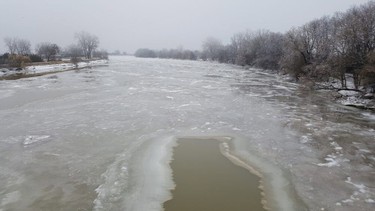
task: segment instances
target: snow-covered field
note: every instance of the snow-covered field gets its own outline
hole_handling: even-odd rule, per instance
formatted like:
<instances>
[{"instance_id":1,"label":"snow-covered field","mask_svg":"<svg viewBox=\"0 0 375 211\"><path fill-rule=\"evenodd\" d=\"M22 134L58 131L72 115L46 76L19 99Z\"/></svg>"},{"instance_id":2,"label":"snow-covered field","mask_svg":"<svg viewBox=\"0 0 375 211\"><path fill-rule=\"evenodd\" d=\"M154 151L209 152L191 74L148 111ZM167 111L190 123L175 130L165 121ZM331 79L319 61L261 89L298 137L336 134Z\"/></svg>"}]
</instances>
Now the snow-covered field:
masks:
<instances>
[{"instance_id":1,"label":"snow-covered field","mask_svg":"<svg viewBox=\"0 0 375 211\"><path fill-rule=\"evenodd\" d=\"M72 63L61 63L63 64L58 64L38 65L34 65L28 66L24 68L21 70L16 70L14 69L10 70L5 68L1 69L0 70L0 78L3 77L7 77L18 74L29 75L38 74L42 74L70 70L71 70L77 67ZM95 66L108 64L108 60L94 60L96 61L83 62L79 62L77 68L82 68Z\"/></svg>"}]
</instances>

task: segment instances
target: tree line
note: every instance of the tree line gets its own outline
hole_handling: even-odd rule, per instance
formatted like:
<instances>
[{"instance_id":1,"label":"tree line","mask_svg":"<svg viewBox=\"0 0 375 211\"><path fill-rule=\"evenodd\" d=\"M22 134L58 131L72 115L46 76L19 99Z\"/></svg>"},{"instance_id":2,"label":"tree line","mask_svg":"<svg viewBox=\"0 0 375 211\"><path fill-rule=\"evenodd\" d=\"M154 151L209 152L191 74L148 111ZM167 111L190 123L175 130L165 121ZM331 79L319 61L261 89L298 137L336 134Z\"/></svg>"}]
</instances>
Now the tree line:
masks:
<instances>
[{"instance_id":1,"label":"tree line","mask_svg":"<svg viewBox=\"0 0 375 211\"><path fill-rule=\"evenodd\" d=\"M82 60L82 58L86 59L99 58L104 59L108 59L108 53L104 50L97 50L99 46L99 37L83 31L75 34L76 44L69 45L69 46L63 49L58 45L54 43L47 42L43 42L36 45L34 53L31 48L31 42L27 40L14 37L8 37L4 39L5 45L7 48L8 52L0 56L0 65L12 67L23 67L26 63L41 62L45 61L47 62L59 60L63 58L69 58L71 62L75 63L75 64Z\"/></svg>"},{"instance_id":2,"label":"tree line","mask_svg":"<svg viewBox=\"0 0 375 211\"><path fill-rule=\"evenodd\" d=\"M352 75L356 90L362 85L375 87L375 2L371 1L360 6L353 7L345 12L337 13L332 16L326 16L309 22L301 26L292 28L285 33L279 33L266 30L250 31L246 31L239 33L233 35L229 44L224 45L220 40L212 37L206 39L203 43L201 52L179 49L157 51L148 49L138 49L134 56L142 57L157 58L190 59L194 60L198 59L207 60L266 69L275 70L292 75L297 82L302 78L314 81L323 81L332 78L340 79L342 88L347 88L346 79L348 74Z\"/></svg>"},{"instance_id":3,"label":"tree line","mask_svg":"<svg viewBox=\"0 0 375 211\"><path fill-rule=\"evenodd\" d=\"M181 47L176 49L172 49L154 50L143 48L137 50L134 55L137 57L146 58L158 58L171 59L190 60L197 60L200 56L200 52L198 51L193 51L184 49Z\"/></svg>"},{"instance_id":4,"label":"tree line","mask_svg":"<svg viewBox=\"0 0 375 211\"><path fill-rule=\"evenodd\" d=\"M337 13L331 17L326 16L309 22L299 27L292 28L287 32L283 34L264 30L254 32L248 31L236 34L231 38L231 42L227 45L223 45L221 42L214 38L209 38L203 42L203 47L202 58L222 62L235 64L244 66L245 65L266 69L272 69L281 71L291 74L297 81L304 77L316 81L328 80L331 77L340 79L342 88L347 88L346 79L347 74L351 74L354 80L355 89L362 85L367 86L375 86L375 2L371 1L363 5L354 7L343 13Z\"/></svg>"}]
</instances>

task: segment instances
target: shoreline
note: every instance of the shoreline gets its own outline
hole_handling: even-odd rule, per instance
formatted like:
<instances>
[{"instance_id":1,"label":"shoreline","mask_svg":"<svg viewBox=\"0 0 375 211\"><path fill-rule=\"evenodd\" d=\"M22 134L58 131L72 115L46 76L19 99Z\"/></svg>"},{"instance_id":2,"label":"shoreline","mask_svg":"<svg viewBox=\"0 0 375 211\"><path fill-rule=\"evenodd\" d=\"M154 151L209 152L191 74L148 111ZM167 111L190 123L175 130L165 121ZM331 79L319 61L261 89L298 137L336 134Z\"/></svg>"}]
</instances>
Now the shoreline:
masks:
<instances>
[{"instance_id":1,"label":"shoreline","mask_svg":"<svg viewBox=\"0 0 375 211\"><path fill-rule=\"evenodd\" d=\"M9 70L1 75L0 76L0 81L3 80L16 80L26 78L37 77L46 75L59 73L71 71L76 70L80 70L86 68L98 67L103 66L107 66L108 64L108 60L98 59L100 60L93 60L86 62L79 62L77 66L72 63L68 62L68 63L64 62L52 64L41 64L31 65L26 67L19 71Z\"/></svg>"}]
</instances>

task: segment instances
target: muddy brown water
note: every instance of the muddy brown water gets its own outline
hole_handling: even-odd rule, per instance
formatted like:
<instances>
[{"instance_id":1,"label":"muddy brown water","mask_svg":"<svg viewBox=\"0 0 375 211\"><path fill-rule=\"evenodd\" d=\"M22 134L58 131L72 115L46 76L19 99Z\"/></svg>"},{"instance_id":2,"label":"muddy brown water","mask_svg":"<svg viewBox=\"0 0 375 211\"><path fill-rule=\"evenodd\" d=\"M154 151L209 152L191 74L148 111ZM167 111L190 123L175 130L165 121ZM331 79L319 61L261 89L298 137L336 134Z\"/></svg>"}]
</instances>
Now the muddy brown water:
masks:
<instances>
[{"instance_id":1,"label":"muddy brown water","mask_svg":"<svg viewBox=\"0 0 375 211\"><path fill-rule=\"evenodd\" d=\"M173 160L170 164L173 170L173 176L176 187L172 192L173 198L164 204L165 211L208 211L212 210L219 211L264 211L261 202L261 192L259 188L259 184L260 178L255 175L251 174L248 170L234 164L220 152L219 141L214 139L209 139L205 140L199 139L178 139L178 145L174 150Z\"/></svg>"}]
</instances>

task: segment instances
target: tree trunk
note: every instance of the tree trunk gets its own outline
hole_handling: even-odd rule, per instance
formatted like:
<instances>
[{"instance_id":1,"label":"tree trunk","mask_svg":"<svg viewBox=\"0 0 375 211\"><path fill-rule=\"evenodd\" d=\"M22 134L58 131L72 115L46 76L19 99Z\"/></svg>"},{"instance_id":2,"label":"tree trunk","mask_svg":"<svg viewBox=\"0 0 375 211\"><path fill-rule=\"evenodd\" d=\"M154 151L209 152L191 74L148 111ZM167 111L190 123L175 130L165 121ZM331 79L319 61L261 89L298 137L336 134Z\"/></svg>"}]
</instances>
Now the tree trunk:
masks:
<instances>
[{"instance_id":1,"label":"tree trunk","mask_svg":"<svg viewBox=\"0 0 375 211\"><path fill-rule=\"evenodd\" d=\"M346 89L347 87L346 78L345 73L341 72L340 76L342 88Z\"/></svg>"}]
</instances>

